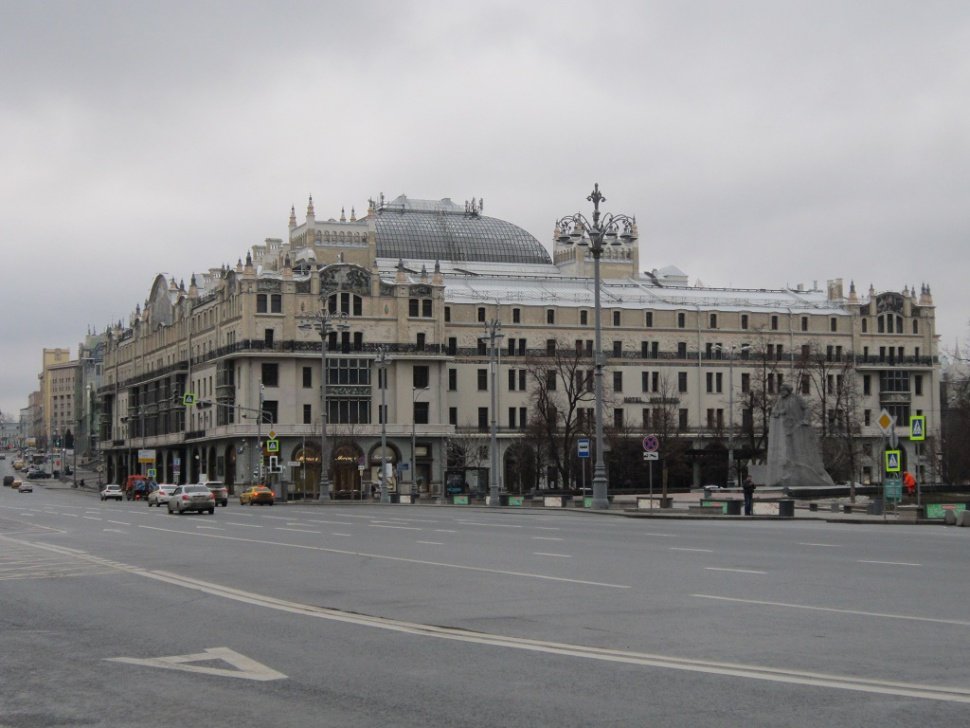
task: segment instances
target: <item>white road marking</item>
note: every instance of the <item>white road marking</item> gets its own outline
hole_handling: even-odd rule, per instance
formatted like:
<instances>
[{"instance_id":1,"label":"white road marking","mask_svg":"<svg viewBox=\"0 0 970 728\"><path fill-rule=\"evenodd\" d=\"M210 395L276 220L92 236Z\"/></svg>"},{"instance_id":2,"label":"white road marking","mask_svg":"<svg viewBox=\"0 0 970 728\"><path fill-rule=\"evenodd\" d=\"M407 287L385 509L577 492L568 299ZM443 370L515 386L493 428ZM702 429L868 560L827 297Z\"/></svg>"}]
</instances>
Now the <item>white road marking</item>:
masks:
<instances>
[{"instance_id":1,"label":"white road marking","mask_svg":"<svg viewBox=\"0 0 970 728\"><path fill-rule=\"evenodd\" d=\"M447 529L434 529L434 532L445 533L458 533L458 531L457 530Z\"/></svg>"},{"instance_id":2,"label":"white road marking","mask_svg":"<svg viewBox=\"0 0 970 728\"><path fill-rule=\"evenodd\" d=\"M535 528L538 530L545 530L556 531L561 530L559 529L561 528L557 527L536 526Z\"/></svg>"},{"instance_id":3,"label":"white road marking","mask_svg":"<svg viewBox=\"0 0 970 728\"><path fill-rule=\"evenodd\" d=\"M330 534L334 536L347 537L352 537L352 534L348 533L338 532L333 532Z\"/></svg>"},{"instance_id":4,"label":"white road marking","mask_svg":"<svg viewBox=\"0 0 970 728\"><path fill-rule=\"evenodd\" d=\"M663 655L526 639L486 633L471 633L465 630L434 626L344 612L268 597L162 572L137 572L147 577L245 603L315 618L327 619L403 633L476 644L624 664L783 683L959 703L970 704L970 690L964 688L889 681L739 663L720 662Z\"/></svg>"},{"instance_id":5,"label":"white road marking","mask_svg":"<svg viewBox=\"0 0 970 728\"><path fill-rule=\"evenodd\" d=\"M102 518L98 517L87 516L83 516L84 519L89 520L99 521L103 520ZM34 515L32 514L31 514L29 515Z\"/></svg>"},{"instance_id":6,"label":"white road marking","mask_svg":"<svg viewBox=\"0 0 970 728\"><path fill-rule=\"evenodd\" d=\"M263 525L254 524L250 524L234 522L224 522L228 525L232 525L244 527L259 528L263 528Z\"/></svg>"},{"instance_id":7,"label":"white road marking","mask_svg":"<svg viewBox=\"0 0 970 728\"><path fill-rule=\"evenodd\" d=\"M922 565L918 563L902 562L883 561L873 560L860 560L856 563L874 564L885 565L908 566L920 567Z\"/></svg>"},{"instance_id":8,"label":"white road marking","mask_svg":"<svg viewBox=\"0 0 970 728\"><path fill-rule=\"evenodd\" d=\"M710 567L705 567L705 570L715 571L722 572L745 573L750 574L766 574L766 571L732 568Z\"/></svg>"},{"instance_id":9,"label":"white road marking","mask_svg":"<svg viewBox=\"0 0 970 728\"><path fill-rule=\"evenodd\" d=\"M151 571L45 544L39 544L0 536L1 541L53 552L75 555L79 560L243 603L314 618L319 618L409 634L476 644L624 664L791 684L966 704L970 704L970 688L944 686L882 680L826 673L696 659L528 639L413 623L328 609L239 590L162 571ZM207 652L197 655L155 659L153 666L175 669L190 667L192 662L222 659L240 668L236 673L248 671L261 672L252 664L238 662L241 655ZM145 660L133 662L134 658L110 658L131 664L146 664ZM226 676L244 677L240 674L220 673ZM191 671L205 672L212 668Z\"/></svg>"},{"instance_id":10,"label":"white road marking","mask_svg":"<svg viewBox=\"0 0 970 728\"><path fill-rule=\"evenodd\" d=\"M534 537L530 537L534 540L555 541L561 541L565 540L561 537L532 536Z\"/></svg>"},{"instance_id":11,"label":"white road marking","mask_svg":"<svg viewBox=\"0 0 970 728\"><path fill-rule=\"evenodd\" d=\"M669 550L676 551L696 552L703 553L713 553L712 549L695 548L679 547L669 547Z\"/></svg>"},{"instance_id":12,"label":"white road marking","mask_svg":"<svg viewBox=\"0 0 970 728\"><path fill-rule=\"evenodd\" d=\"M131 524L127 522L123 522L111 520L109 518L108 522L114 524L128 526L132 525Z\"/></svg>"},{"instance_id":13,"label":"white road marking","mask_svg":"<svg viewBox=\"0 0 970 728\"><path fill-rule=\"evenodd\" d=\"M309 533L318 534L322 534L322 532L313 530L293 528L281 527L276 527L275 530L278 530L292 532Z\"/></svg>"},{"instance_id":14,"label":"white road marking","mask_svg":"<svg viewBox=\"0 0 970 728\"><path fill-rule=\"evenodd\" d=\"M396 525L392 525L375 523L371 523L370 526L372 527L389 529L406 530L418 531L422 531L423 529L419 527L413 527Z\"/></svg>"},{"instance_id":15,"label":"white road marking","mask_svg":"<svg viewBox=\"0 0 970 728\"><path fill-rule=\"evenodd\" d=\"M204 653L166 657L142 659L128 657L106 658L107 661L167 669L171 669L204 674L264 681L283 679L287 676L226 647L206 649ZM220 660L231 665L235 669L229 669L191 664L198 662L210 662Z\"/></svg>"},{"instance_id":16,"label":"white road marking","mask_svg":"<svg viewBox=\"0 0 970 728\"><path fill-rule=\"evenodd\" d=\"M209 534L147 525L141 524L139 528L180 534L201 536L225 540L276 546L358 557L362 557L443 568L449 568L468 571L575 584L621 589L631 589L630 585L618 584L590 581L530 572L522 572L416 559L365 552L331 548L314 545L282 542L225 535Z\"/></svg>"},{"instance_id":17,"label":"white road marking","mask_svg":"<svg viewBox=\"0 0 970 728\"><path fill-rule=\"evenodd\" d=\"M420 544L431 545L444 545L444 542L426 541L420 540L416 542Z\"/></svg>"},{"instance_id":18,"label":"white road marking","mask_svg":"<svg viewBox=\"0 0 970 728\"><path fill-rule=\"evenodd\" d=\"M950 619L934 618L900 614L873 612L857 610L768 601L744 599L705 594L691 594L692 597L737 603L815 611L870 617L953 625L965 627L970 626L970 621Z\"/></svg>"},{"instance_id":19,"label":"white road marking","mask_svg":"<svg viewBox=\"0 0 970 728\"><path fill-rule=\"evenodd\" d=\"M466 521L458 521L458 524L465 525L489 527L504 528L511 528L520 529L525 527L521 525L510 524L489 523Z\"/></svg>"},{"instance_id":20,"label":"white road marking","mask_svg":"<svg viewBox=\"0 0 970 728\"><path fill-rule=\"evenodd\" d=\"M843 546L836 544L819 543L805 542L800 542L796 545L806 546L819 547L827 547L840 548Z\"/></svg>"},{"instance_id":21,"label":"white road marking","mask_svg":"<svg viewBox=\"0 0 970 728\"><path fill-rule=\"evenodd\" d=\"M220 527L204 525L197 525L196 527L197 529L212 530L223 531L226 530Z\"/></svg>"},{"instance_id":22,"label":"white road marking","mask_svg":"<svg viewBox=\"0 0 970 728\"><path fill-rule=\"evenodd\" d=\"M325 525L355 525L350 522L344 522L324 520L308 519L308 522L311 523Z\"/></svg>"},{"instance_id":23,"label":"white road marking","mask_svg":"<svg viewBox=\"0 0 970 728\"><path fill-rule=\"evenodd\" d=\"M111 532L116 533L125 534L128 532L126 531L121 529L113 528L105 528L104 527L103 532Z\"/></svg>"},{"instance_id":24,"label":"white road marking","mask_svg":"<svg viewBox=\"0 0 970 728\"><path fill-rule=\"evenodd\" d=\"M572 556L567 554L554 553L542 552L533 552L533 555L542 556L564 558L572 558Z\"/></svg>"}]
</instances>

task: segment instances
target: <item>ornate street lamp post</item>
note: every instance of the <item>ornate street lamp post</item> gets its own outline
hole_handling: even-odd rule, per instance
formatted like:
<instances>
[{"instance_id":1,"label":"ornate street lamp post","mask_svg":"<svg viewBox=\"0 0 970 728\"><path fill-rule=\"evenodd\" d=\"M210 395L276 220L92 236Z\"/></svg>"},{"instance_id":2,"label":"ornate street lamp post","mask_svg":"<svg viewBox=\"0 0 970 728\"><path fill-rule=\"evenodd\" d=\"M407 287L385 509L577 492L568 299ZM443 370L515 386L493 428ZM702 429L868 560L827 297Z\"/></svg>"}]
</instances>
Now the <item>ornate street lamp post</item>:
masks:
<instances>
[{"instance_id":1,"label":"ornate street lamp post","mask_svg":"<svg viewBox=\"0 0 970 728\"><path fill-rule=\"evenodd\" d=\"M318 501L325 502L330 501L329 460L327 456L327 431L328 419L327 396L327 367L328 337L331 332L348 329L347 314L342 312L331 312L322 308L318 313L301 315L303 321L298 327L304 330L315 330L321 337L321 367L320 400L321 420L320 457L321 469L319 487Z\"/></svg>"},{"instance_id":2,"label":"ornate street lamp post","mask_svg":"<svg viewBox=\"0 0 970 728\"><path fill-rule=\"evenodd\" d=\"M721 345L716 345L712 348L722 352L727 351L729 358L729 424L728 447L728 470L727 487L735 487L734 456L734 402L733 375L735 352L745 352L751 349L751 345L743 344L741 345L730 345L728 348Z\"/></svg>"},{"instance_id":3,"label":"ornate street lamp post","mask_svg":"<svg viewBox=\"0 0 970 728\"><path fill-rule=\"evenodd\" d=\"M387 415L386 403L387 377L387 361L386 348L378 345L377 349L378 383L381 390L381 407L380 411L381 435L380 488L380 503L390 503L391 499L386 480L386 457L387 439L386 435Z\"/></svg>"},{"instance_id":4,"label":"ornate street lamp post","mask_svg":"<svg viewBox=\"0 0 970 728\"><path fill-rule=\"evenodd\" d=\"M484 323L485 332L489 340L489 346L491 377L490 386L491 411L490 424L490 458L489 481L489 505L493 507L500 507L499 462L497 439L497 421L498 365L497 361L498 351L498 342L504 338L504 334L500 333L502 325L500 319L496 318Z\"/></svg>"},{"instance_id":5,"label":"ornate street lamp post","mask_svg":"<svg viewBox=\"0 0 970 728\"><path fill-rule=\"evenodd\" d=\"M606 245L617 246L631 243L636 240L636 222L634 217L625 215L604 214L602 221L599 205L604 199L597 182L587 200L593 202L594 208L591 222L580 212L561 218L556 225L558 232L557 241L561 244L589 247L594 260L594 318L595 340L594 363L595 431L596 454L592 482L593 495L591 505L593 509L608 509L607 480L604 462L603 409L603 357L601 341L600 260Z\"/></svg>"}]
</instances>

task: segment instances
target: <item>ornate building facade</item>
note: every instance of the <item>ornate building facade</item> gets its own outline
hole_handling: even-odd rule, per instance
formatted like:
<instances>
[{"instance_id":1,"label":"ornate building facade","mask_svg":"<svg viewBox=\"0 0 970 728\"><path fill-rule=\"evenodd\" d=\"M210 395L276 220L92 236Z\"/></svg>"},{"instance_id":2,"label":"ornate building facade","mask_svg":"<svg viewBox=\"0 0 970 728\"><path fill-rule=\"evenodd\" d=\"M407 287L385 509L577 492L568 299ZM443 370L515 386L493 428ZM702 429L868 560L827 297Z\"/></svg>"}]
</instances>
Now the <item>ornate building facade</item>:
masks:
<instances>
[{"instance_id":1,"label":"ornate building facade","mask_svg":"<svg viewBox=\"0 0 970 728\"><path fill-rule=\"evenodd\" d=\"M489 460L488 430L497 420L500 479L508 490L581 482L576 469L553 469L547 443L588 433L592 418L593 277L589 250L565 244L557 230L552 256L536 239L514 224L484 215L481 203L379 198L364 215L317 220L311 197L302 223L291 209L287 239L267 239L235 264L192 276L188 287L166 274L156 276L144 305L106 334L98 407L101 431L96 434L111 482L143 469L137 451L151 451L158 481L222 480L234 488L264 478L268 455L279 458L275 486L301 498L316 496L323 462L335 497L359 497L378 481L382 459L391 462L389 488L437 496L457 487L479 487ZM872 483L881 479L884 438L877 419L883 408L905 424L910 414L927 413L930 442L938 431L939 379L933 304L929 287L859 294L835 279L824 288L734 290L692 286L677 268L641 272L635 227L632 237L610 246L601 260L605 415L614 448L662 429L666 439L676 439L687 468L678 483L698 485L722 468L725 442L742 462L763 450L770 400L784 382L814 398L821 434L850 443L846 477ZM643 469L633 471L614 458L610 466L611 488L641 486ZM909 466L932 478L933 457L914 462ZM501 333L500 349L489 351L487 327ZM324 390L328 438L321 452ZM320 322L326 322L326 351L321 352ZM270 432L279 449L265 449Z\"/></svg>"}]
</instances>

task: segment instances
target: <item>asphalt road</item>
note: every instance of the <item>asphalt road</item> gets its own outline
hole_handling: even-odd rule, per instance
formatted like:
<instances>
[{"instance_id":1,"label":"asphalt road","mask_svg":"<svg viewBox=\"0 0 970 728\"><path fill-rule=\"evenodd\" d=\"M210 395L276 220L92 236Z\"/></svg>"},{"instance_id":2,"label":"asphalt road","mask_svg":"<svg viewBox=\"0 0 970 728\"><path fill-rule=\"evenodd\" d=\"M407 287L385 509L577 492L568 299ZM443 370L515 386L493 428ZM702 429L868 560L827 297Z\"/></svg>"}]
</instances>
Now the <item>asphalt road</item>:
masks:
<instances>
[{"instance_id":1,"label":"asphalt road","mask_svg":"<svg viewBox=\"0 0 970 728\"><path fill-rule=\"evenodd\" d=\"M831 726L965 725L970 702L969 529L792 522L652 521L589 513L394 505L291 505L217 508L216 514L175 515L136 502L101 502L94 493L41 481L32 495L0 490L0 728L38 726Z\"/></svg>"}]
</instances>

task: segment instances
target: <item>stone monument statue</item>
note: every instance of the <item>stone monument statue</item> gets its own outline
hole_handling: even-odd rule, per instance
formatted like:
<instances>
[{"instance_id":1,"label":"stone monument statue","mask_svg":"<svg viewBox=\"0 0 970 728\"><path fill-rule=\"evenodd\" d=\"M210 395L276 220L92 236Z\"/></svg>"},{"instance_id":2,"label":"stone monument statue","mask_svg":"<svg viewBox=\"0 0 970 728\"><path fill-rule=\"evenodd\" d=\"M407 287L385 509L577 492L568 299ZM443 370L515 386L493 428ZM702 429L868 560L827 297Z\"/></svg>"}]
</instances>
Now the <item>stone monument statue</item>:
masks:
<instances>
[{"instance_id":1,"label":"stone monument statue","mask_svg":"<svg viewBox=\"0 0 970 728\"><path fill-rule=\"evenodd\" d=\"M789 385L782 385L778 396L772 408L768 439L767 473L766 486L798 487L834 485L832 479L824 469L817 437L811 423L810 413L801 397L793 392Z\"/></svg>"}]
</instances>

